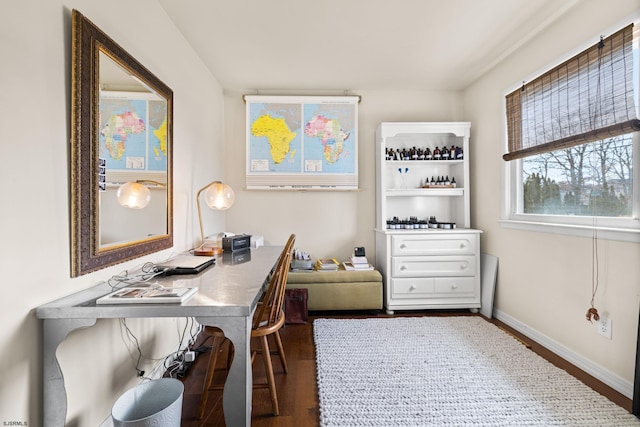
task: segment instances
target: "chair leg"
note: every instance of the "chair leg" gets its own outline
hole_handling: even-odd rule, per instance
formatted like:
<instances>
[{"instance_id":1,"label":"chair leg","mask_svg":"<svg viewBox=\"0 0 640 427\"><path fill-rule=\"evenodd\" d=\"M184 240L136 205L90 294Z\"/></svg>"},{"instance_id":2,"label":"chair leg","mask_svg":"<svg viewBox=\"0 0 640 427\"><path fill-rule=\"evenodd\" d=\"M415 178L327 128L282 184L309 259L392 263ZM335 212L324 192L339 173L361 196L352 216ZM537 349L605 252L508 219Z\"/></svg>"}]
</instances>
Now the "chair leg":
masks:
<instances>
[{"instance_id":1,"label":"chair leg","mask_svg":"<svg viewBox=\"0 0 640 427\"><path fill-rule=\"evenodd\" d=\"M273 334L275 340L278 353L283 369L283 370L286 374L288 372L288 368L284 351L282 341L278 330Z\"/></svg>"},{"instance_id":2,"label":"chair leg","mask_svg":"<svg viewBox=\"0 0 640 427\"><path fill-rule=\"evenodd\" d=\"M264 360L268 386L271 398L272 404L273 413L275 416L279 415L278 403L274 376L267 336L261 336L260 339L262 345L263 357Z\"/></svg>"},{"instance_id":3,"label":"chair leg","mask_svg":"<svg viewBox=\"0 0 640 427\"><path fill-rule=\"evenodd\" d=\"M230 340L229 342L229 349L227 355L227 360L226 365L227 369L230 369L233 359L235 355L234 351L234 347Z\"/></svg>"},{"instance_id":4,"label":"chair leg","mask_svg":"<svg viewBox=\"0 0 640 427\"><path fill-rule=\"evenodd\" d=\"M213 336L213 341L210 352L211 352L209 362L206 373L202 391L201 396L201 400L199 410L199 419L203 418L208 398L209 390L211 386L213 380L215 368L219 351L220 351L221 345L225 339Z\"/></svg>"}]
</instances>

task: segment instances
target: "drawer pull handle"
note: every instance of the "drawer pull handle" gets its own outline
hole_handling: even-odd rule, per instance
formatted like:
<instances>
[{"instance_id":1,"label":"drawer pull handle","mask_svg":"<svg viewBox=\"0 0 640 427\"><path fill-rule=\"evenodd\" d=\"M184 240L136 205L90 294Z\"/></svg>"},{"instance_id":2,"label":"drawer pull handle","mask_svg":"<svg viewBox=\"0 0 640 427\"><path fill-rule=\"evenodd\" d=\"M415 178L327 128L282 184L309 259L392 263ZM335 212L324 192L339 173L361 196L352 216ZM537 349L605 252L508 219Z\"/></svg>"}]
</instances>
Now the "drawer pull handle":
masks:
<instances>
[{"instance_id":1,"label":"drawer pull handle","mask_svg":"<svg viewBox=\"0 0 640 427\"><path fill-rule=\"evenodd\" d=\"M466 248L466 244L465 243L461 243L460 246L461 250L462 249Z\"/></svg>"},{"instance_id":2,"label":"drawer pull handle","mask_svg":"<svg viewBox=\"0 0 640 427\"><path fill-rule=\"evenodd\" d=\"M406 246L403 242L402 245L401 243L399 247L402 249L405 249L406 247Z\"/></svg>"},{"instance_id":3,"label":"drawer pull handle","mask_svg":"<svg viewBox=\"0 0 640 427\"><path fill-rule=\"evenodd\" d=\"M403 271L407 269L408 268L404 265L403 264L400 268L401 271Z\"/></svg>"},{"instance_id":4,"label":"drawer pull handle","mask_svg":"<svg viewBox=\"0 0 640 427\"><path fill-rule=\"evenodd\" d=\"M453 290L457 289L458 285L457 284L453 284L452 287Z\"/></svg>"},{"instance_id":5,"label":"drawer pull handle","mask_svg":"<svg viewBox=\"0 0 640 427\"><path fill-rule=\"evenodd\" d=\"M415 284L411 284L409 288L410 291L412 291L416 289L416 285Z\"/></svg>"},{"instance_id":6,"label":"drawer pull handle","mask_svg":"<svg viewBox=\"0 0 640 427\"><path fill-rule=\"evenodd\" d=\"M464 264L460 266L460 270L462 271L467 269L468 267L468 266Z\"/></svg>"}]
</instances>

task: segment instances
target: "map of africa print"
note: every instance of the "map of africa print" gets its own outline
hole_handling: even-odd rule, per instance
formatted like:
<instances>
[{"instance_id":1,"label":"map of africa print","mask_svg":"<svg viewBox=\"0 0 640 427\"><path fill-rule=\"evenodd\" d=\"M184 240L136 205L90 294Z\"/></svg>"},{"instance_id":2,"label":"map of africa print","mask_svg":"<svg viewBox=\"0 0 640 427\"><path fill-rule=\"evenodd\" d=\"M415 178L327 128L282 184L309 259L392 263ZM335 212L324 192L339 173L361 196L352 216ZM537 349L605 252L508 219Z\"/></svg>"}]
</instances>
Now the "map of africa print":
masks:
<instances>
[{"instance_id":1,"label":"map of africa print","mask_svg":"<svg viewBox=\"0 0 640 427\"><path fill-rule=\"evenodd\" d=\"M105 159L107 170L153 171L167 171L167 109L166 102L150 99L142 99L141 95L122 92L110 94L103 92L100 97L99 111L100 115L99 124L100 158Z\"/></svg>"},{"instance_id":2,"label":"map of africa print","mask_svg":"<svg viewBox=\"0 0 640 427\"><path fill-rule=\"evenodd\" d=\"M244 98L247 103L247 187L252 188L297 189L295 188L346 189L357 188L357 97L278 97L248 96Z\"/></svg>"}]
</instances>

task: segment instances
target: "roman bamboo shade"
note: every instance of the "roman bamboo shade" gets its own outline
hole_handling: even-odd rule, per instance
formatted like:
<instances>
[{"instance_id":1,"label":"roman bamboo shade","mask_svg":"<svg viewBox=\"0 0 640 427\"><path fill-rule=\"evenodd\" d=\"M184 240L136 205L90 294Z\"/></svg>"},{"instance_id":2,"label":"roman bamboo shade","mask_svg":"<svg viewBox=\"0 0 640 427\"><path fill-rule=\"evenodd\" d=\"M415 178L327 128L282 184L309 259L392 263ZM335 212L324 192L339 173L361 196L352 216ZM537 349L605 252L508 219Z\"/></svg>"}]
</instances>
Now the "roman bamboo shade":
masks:
<instances>
[{"instance_id":1,"label":"roman bamboo shade","mask_svg":"<svg viewBox=\"0 0 640 427\"><path fill-rule=\"evenodd\" d=\"M633 23L554 68L506 96L508 151L502 158L507 161L583 144L640 130L634 98L633 33Z\"/></svg>"}]
</instances>

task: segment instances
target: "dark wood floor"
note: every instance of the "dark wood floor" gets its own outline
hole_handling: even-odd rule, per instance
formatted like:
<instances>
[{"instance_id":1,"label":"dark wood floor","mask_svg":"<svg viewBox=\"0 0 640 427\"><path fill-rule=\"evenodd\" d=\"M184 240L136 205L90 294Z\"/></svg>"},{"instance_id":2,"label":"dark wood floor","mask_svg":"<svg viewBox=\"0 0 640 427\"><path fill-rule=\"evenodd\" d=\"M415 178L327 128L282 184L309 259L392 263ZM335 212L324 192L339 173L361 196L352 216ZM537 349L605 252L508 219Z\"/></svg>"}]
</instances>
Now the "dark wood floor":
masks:
<instances>
[{"instance_id":1,"label":"dark wood floor","mask_svg":"<svg viewBox=\"0 0 640 427\"><path fill-rule=\"evenodd\" d=\"M281 332L289 369L287 374L282 373L278 360L274 358L274 367L277 385L280 415L276 417L272 416L268 389L256 389L253 393L252 426L259 427L288 426L294 427L305 426L311 427L319 425L319 413L316 383L315 358L312 330L312 322L317 317L370 317L372 314L348 313L313 313L306 325L286 325ZM222 393L218 390L211 391L205 415L200 421L197 415L204 376L210 353L199 355L183 379L185 390L183 404L182 427L225 426L222 408ZM532 341L514 331L494 318L492 322L517 337L537 353L556 365L570 373L617 404L631 412L632 401L629 399ZM265 378L262 360L259 355L254 362L254 382L264 382ZM472 315L464 312L416 312L399 314L404 316L445 315ZM225 371L221 365L214 383L224 382ZM218 363L225 364L226 347ZM385 313L377 316L384 317Z\"/></svg>"}]
</instances>

